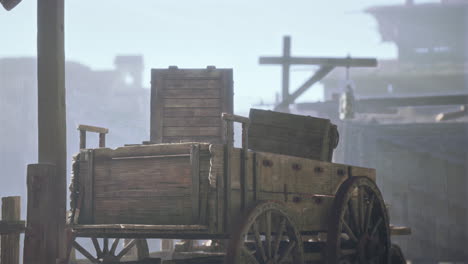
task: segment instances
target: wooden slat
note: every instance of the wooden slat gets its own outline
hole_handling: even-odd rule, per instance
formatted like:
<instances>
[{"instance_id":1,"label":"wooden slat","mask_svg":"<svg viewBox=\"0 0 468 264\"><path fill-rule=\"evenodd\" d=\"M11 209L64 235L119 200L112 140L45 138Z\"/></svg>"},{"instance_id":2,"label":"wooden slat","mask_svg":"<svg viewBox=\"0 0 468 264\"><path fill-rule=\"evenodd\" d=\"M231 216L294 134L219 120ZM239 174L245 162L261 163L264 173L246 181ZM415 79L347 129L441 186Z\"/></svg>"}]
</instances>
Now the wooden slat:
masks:
<instances>
[{"instance_id":1,"label":"wooden slat","mask_svg":"<svg viewBox=\"0 0 468 264\"><path fill-rule=\"evenodd\" d=\"M146 159L121 159L112 161L110 168L103 163L96 164L95 171L95 223L107 223L152 224L156 222L160 224L190 224L192 212L192 169L189 156L177 156L173 157Z\"/></svg>"},{"instance_id":2,"label":"wooden slat","mask_svg":"<svg viewBox=\"0 0 468 264\"><path fill-rule=\"evenodd\" d=\"M164 118L171 117L220 117L221 115L221 110L220 108L212 107L211 108L207 107L205 108L171 108L168 110L164 112Z\"/></svg>"},{"instance_id":3,"label":"wooden slat","mask_svg":"<svg viewBox=\"0 0 468 264\"><path fill-rule=\"evenodd\" d=\"M180 136L219 136L221 132L221 128L219 127L163 127L164 135L169 137Z\"/></svg>"},{"instance_id":4,"label":"wooden slat","mask_svg":"<svg viewBox=\"0 0 468 264\"><path fill-rule=\"evenodd\" d=\"M165 99L164 102L164 107L167 108L177 108L179 107L184 108L189 107L187 108L204 107L220 107L220 103L221 104L219 99Z\"/></svg>"},{"instance_id":5,"label":"wooden slat","mask_svg":"<svg viewBox=\"0 0 468 264\"><path fill-rule=\"evenodd\" d=\"M215 88L217 89L166 89L164 92L164 98L169 99L179 98L180 99L216 99L220 98L220 92L219 88Z\"/></svg>"},{"instance_id":6,"label":"wooden slat","mask_svg":"<svg viewBox=\"0 0 468 264\"><path fill-rule=\"evenodd\" d=\"M192 205L192 223L198 223L200 214L199 210L200 206L200 152L199 145L195 144L192 146L191 153L191 166L192 172L191 170L192 178L192 191L191 195Z\"/></svg>"},{"instance_id":7,"label":"wooden slat","mask_svg":"<svg viewBox=\"0 0 468 264\"><path fill-rule=\"evenodd\" d=\"M165 117L165 124L163 124L167 127L188 127L186 126L195 127L221 127L221 119L219 118L207 117L180 117L172 118L167 117L166 119Z\"/></svg>"},{"instance_id":8,"label":"wooden slat","mask_svg":"<svg viewBox=\"0 0 468 264\"><path fill-rule=\"evenodd\" d=\"M182 75L174 76L176 75L172 76L167 76L165 89L167 90L176 89L219 89L220 85L220 83L219 79L207 78L192 78Z\"/></svg>"}]
</instances>

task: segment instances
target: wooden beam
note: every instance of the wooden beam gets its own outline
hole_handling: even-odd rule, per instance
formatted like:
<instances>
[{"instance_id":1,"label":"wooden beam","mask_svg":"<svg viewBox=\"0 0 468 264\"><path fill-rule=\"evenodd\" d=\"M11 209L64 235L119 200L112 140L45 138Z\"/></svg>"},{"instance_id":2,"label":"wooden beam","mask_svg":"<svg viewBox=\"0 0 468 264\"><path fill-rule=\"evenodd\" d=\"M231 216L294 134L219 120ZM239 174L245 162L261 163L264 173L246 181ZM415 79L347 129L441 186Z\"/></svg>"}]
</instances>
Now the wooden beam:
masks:
<instances>
[{"instance_id":1,"label":"wooden beam","mask_svg":"<svg viewBox=\"0 0 468 264\"><path fill-rule=\"evenodd\" d=\"M282 99L282 100L275 108L276 111L281 111L281 110L286 108L291 104L314 84L321 80L322 79L330 72L335 68L332 66L323 66L318 70L316 71L314 75L310 78L303 84L291 95L287 97Z\"/></svg>"},{"instance_id":2,"label":"wooden beam","mask_svg":"<svg viewBox=\"0 0 468 264\"><path fill-rule=\"evenodd\" d=\"M37 54L38 102L38 157L39 163L51 163L57 165L53 174L54 179L49 182L57 187L51 188L55 193L55 200L51 203L57 207L48 212L48 219L43 219L51 223L57 221L55 225L45 230L49 239L54 241L57 248L48 252L56 255L50 258L47 263L56 263L54 258L65 257L65 240L64 231L65 227L67 194L66 181L67 177L66 124L65 78L64 69L65 60L64 49L64 0L39 0L37 4ZM56 236L52 239L48 236ZM30 263L34 260L29 259Z\"/></svg>"},{"instance_id":3,"label":"wooden beam","mask_svg":"<svg viewBox=\"0 0 468 264\"><path fill-rule=\"evenodd\" d=\"M107 134L109 131L109 129L100 127L92 126L88 125L84 125L80 124L77 129L78 130L82 131L93 132L101 134Z\"/></svg>"},{"instance_id":4,"label":"wooden beam","mask_svg":"<svg viewBox=\"0 0 468 264\"><path fill-rule=\"evenodd\" d=\"M17 233L12 234L2 235L1 240L1 263L19 264L20 240L20 235L21 234ZM6 197L2 198L2 221L20 221L20 205L21 201L19 195L14 197ZM23 225L24 228L24 222Z\"/></svg>"},{"instance_id":5,"label":"wooden beam","mask_svg":"<svg viewBox=\"0 0 468 264\"><path fill-rule=\"evenodd\" d=\"M259 64L268 65L282 65L286 64L291 65L319 65L324 66L347 67L377 67L377 60L374 58L341 58L319 57L291 57L287 58L281 57L259 57Z\"/></svg>"},{"instance_id":6,"label":"wooden beam","mask_svg":"<svg viewBox=\"0 0 468 264\"><path fill-rule=\"evenodd\" d=\"M25 230L25 226L26 222L24 221L2 221L4 220L0 221L0 235L16 233L23 233Z\"/></svg>"}]
</instances>

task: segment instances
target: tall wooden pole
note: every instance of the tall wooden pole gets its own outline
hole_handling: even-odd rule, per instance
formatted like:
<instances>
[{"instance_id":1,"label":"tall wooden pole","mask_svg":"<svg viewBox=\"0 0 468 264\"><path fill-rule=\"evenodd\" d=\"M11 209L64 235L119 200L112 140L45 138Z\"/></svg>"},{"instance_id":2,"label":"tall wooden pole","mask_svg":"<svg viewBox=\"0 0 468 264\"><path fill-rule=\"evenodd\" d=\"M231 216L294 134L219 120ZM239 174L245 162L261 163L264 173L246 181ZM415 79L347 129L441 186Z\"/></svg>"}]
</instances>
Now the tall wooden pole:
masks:
<instances>
[{"instance_id":1,"label":"tall wooden pole","mask_svg":"<svg viewBox=\"0 0 468 264\"><path fill-rule=\"evenodd\" d=\"M291 56L291 40L290 36L284 36L283 41L283 55L282 76L282 101L286 100L289 96L290 70L290 62L289 60ZM288 106L283 108L284 109L278 109L279 111L288 112L289 112L289 104Z\"/></svg>"},{"instance_id":2,"label":"tall wooden pole","mask_svg":"<svg viewBox=\"0 0 468 264\"><path fill-rule=\"evenodd\" d=\"M37 0L37 20L38 84L38 148L39 163L51 163L56 166L56 170L54 183L57 188L52 188L58 192L54 196L58 199L57 208L52 217L56 217L58 222L57 227L57 246L58 258L63 258L65 253L64 233L66 212L66 127L64 64L64 0Z\"/></svg>"}]
</instances>

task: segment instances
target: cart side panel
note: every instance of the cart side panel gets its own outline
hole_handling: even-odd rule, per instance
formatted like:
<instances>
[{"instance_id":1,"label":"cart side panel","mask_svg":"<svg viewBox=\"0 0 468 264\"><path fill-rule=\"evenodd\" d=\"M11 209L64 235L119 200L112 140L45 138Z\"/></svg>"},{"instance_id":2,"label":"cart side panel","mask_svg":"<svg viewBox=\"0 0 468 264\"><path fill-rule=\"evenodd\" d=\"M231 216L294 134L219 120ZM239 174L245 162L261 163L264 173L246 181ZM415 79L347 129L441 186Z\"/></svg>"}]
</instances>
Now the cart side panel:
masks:
<instances>
[{"instance_id":1,"label":"cart side panel","mask_svg":"<svg viewBox=\"0 0 468 264\"><path fill-rule=\"evenodd\" d=\"M95 149L92 173L80 170L80 178L92 178L93 186L82 186L88 191L84 193L92 192L92 201L84 201L83 208L88 208L87 212L80 215L80 224L88 223L97 224L137 224L172 225L205 224L208 198L203 191L207 189L209 154L207 145L179 144L172 144L168 145L158 145L140 146L119 148L115 150L105 149Z\"/></svg>"}]
</instances>

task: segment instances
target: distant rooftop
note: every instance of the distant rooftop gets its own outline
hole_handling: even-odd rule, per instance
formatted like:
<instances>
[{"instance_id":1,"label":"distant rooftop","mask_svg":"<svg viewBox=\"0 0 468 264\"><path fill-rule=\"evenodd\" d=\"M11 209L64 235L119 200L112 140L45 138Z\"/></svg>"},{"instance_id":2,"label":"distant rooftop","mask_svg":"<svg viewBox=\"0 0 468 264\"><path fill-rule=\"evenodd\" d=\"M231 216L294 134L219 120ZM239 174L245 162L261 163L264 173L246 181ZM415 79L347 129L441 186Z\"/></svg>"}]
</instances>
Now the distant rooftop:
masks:
<instances>
[{"instance_id":1,"label":"distant rooftop","mask_svg":"<svg viewBox=\"0 0 468 264\"><path fill-rule=\"evenodd\" d=\"M381 6L370 7L364 11L376 17L379 27L379 31L384 42L394 42L398 48L399 60L407 62L427 64L443 61L467 61L468 54L466 51L466 46L468 42L468 1L456 0L446 0L439 3L433 3L415 4L411 1L407 1L405 5Z\"/></svg>"}]
</instances>

